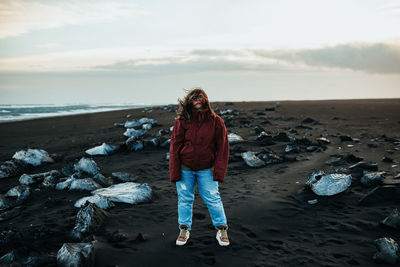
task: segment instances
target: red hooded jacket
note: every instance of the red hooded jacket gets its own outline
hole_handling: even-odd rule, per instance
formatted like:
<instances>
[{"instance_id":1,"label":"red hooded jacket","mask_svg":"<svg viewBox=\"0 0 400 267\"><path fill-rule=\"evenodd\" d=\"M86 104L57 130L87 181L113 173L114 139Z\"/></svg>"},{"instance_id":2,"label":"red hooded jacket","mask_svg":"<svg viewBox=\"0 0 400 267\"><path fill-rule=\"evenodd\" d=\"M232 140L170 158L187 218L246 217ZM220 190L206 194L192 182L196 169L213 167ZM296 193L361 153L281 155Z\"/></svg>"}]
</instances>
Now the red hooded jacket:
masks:
<instances>
[{"instance_id":1,"label":"red hooded jacket","mask_svg":"<svg viewBox=\"0 0 400 267\"><path fill-rule=\"evenodd\" d=\"M213 176L213 180L223 182L226 174L229 158L229 145L226 127L221 117L217 115L212 120L205 117L207 109L201 111L193 110L190 122L180 119L176 120L171 134L169 167L170 175L170 181L175 182L181 180L181 163L194 171L210 168L214 165Z\"/></svg>"}]
</instances>

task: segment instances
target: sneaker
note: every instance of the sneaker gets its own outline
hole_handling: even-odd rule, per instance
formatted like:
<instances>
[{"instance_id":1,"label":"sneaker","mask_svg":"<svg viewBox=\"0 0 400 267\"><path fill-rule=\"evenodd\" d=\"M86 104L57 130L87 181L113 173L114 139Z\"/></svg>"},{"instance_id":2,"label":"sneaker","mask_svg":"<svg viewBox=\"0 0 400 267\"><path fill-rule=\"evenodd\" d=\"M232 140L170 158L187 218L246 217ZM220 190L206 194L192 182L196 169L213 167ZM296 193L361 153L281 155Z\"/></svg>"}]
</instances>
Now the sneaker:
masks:
<instances>
[{"instance_id":1,"label":"sneaker","mask_svg":"<svg viewBox=\"0 0 400 267\"><path fill-rule=\"evenodd\" d=\"M181 246L186 244L187 240L189 239L190 233L187 227L187 226L183 225L185 226L181 226L180 233L176 241L176 245L177 245Z\"/></svg>"},{"instance_id":2,"label":"sneaker","mask_svg":"<svg viewBox=\"0 0 400 267\"><path fill-rule=\"evenodd\" d=\"M218 229L216 236L216 238L220 246L228 246L230 244L227 233L228 226L219 226Z\"/></svg>"}]
</instances>

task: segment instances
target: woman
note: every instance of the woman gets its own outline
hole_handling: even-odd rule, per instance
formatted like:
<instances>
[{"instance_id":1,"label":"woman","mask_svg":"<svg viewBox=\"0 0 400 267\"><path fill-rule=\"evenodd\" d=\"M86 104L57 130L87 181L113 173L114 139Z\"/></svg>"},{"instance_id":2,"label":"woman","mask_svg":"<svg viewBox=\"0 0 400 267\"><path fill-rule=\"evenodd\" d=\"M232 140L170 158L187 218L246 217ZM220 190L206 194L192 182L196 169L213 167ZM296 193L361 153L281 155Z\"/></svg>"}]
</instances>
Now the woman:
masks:
<instances>
[{"instance_id":1,"label":"woman","mask_svg":"<svg viewBox=\"0 0 400 267\"><path fill-rule=\"evenodd\" d=\"M223 206L218 189L218 182L223 182L225 177L229 158L229 145L226 128L222 119L212 110L206 94L201 88L195 88L188 92L183 101L179 99L180 106L178 110L176 119L171 136L169 170L170 168L170 181L176 183L178 198L178 221L180 233L176 241L176 245L185 245L190 235L192 220L192 211L194 196L195 184L197 183L199 192L209 211L214 226L217 230L216 238L221 246L229 246L229 241L227 233L228 226Z\"/></svg>"}]
</instances>

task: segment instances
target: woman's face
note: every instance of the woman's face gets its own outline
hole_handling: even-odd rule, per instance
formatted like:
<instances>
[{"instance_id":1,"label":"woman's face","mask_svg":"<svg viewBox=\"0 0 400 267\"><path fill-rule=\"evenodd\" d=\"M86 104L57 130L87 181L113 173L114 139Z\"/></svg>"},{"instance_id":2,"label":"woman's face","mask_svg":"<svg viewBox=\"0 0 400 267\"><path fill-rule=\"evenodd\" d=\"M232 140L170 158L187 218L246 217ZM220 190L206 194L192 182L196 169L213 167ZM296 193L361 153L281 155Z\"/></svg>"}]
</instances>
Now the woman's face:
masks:
<instances>
[{"instance_id":1,"label":"woman's face","mask_svg":"<svg viewBox=\"0 0 400 267\"><path fill-rule=\"evenodd\" d=\"M194 96L192 99L192 104L195 109L201 109L203 106L203 99L202 95L196 95L198 96Z\"/></svg>"}]
</instances>

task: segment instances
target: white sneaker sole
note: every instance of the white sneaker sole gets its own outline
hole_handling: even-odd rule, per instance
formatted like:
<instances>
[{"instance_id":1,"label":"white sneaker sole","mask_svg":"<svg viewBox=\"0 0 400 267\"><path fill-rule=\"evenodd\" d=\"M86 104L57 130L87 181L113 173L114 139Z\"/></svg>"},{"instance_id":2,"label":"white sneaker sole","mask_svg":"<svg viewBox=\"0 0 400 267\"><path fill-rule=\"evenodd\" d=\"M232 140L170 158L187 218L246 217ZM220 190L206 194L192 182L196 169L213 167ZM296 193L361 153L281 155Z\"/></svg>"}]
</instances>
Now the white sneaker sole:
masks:
<instances>
[{"instance_id":1,"label":"white sneaker sole","mask_svg":"<svg viewBox=\"0 0 400 267\"><path fill-rule=\"evenodd\" d=\"M218 231L216 237L217 240L220 246L227 246L231 243L230 242L222 241L221 239L221 235L220 231Z\"/></svg>"},{"instance_id":2,"label":"white sneaker sole","mask_svg":"<svg viewBox=\"0 0 400 267\"><path fill-rule=\"evenodd\" d=\"M190 234L190 232L187 232L187 234L186 241L182 241L176 240L176 245L181 246L186 244L189 238Z\"/></svg>"}]
</instances>

